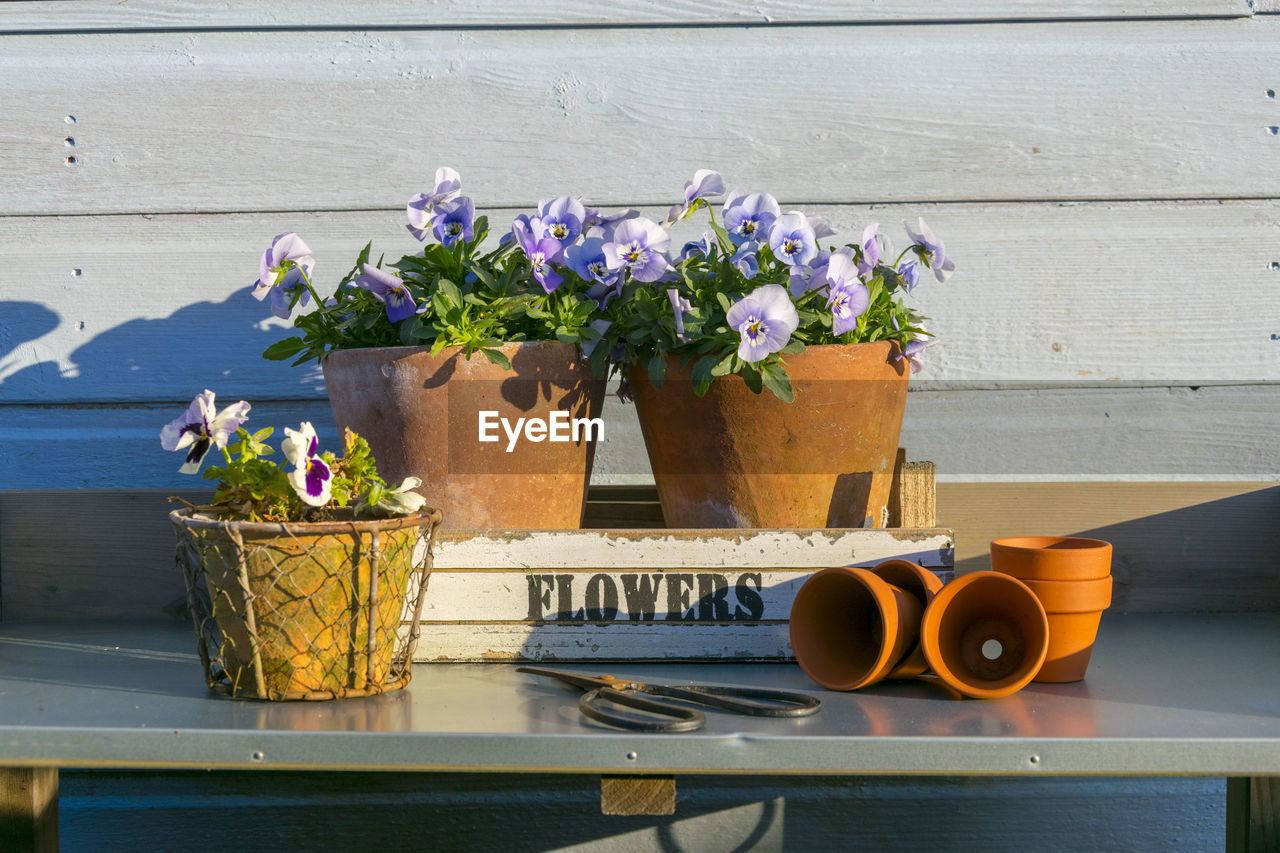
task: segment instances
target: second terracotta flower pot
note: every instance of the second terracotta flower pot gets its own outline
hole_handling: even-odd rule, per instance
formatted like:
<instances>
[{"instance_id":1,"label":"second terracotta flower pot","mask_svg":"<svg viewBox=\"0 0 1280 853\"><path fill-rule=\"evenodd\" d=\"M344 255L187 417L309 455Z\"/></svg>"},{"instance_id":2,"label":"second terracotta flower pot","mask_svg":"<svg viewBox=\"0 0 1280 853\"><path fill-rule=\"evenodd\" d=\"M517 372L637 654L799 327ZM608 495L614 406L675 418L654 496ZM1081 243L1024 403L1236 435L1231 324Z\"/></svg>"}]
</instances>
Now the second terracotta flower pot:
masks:
<instances>
[{"instance_id":1,"label":"second terracotta flower pot","mask_svg":"<svg viewBox=\"0 0 1280 853\"><path fill-rule=\"evenodd\" d=\"M996 698L1012 694L1029 683L1041 668L1048 650L1049 624L1043 608L1034 593L1017 578L995 572L977 572L963 576L943 587L926 608L920 628L920 641L930 668L947 684L964 695L976 698Z\"/></svg>"},{"instance_id":2,"label":"second terracotta flower pot","mask_svg":"<svg viewBox=\"0 0 1280 853\"><path fill-rule=\"evenodd\" d=\"M1102 613L1111 604L1112 578L1107 576L1096 580L1074 581L1024 581L1040 600L1046 612L1049 626L1049 646L1045 661L1033 680L1048 683L1062 683L1082 680L1086 674Z\"/></svg>"},{"instance_id":3,"label":"second terracotta flower pot","mask_svg":"<svg viewBox=\"0 0 1280 853\"><path fill-rule=\"evenodd\" d=\"M872 684L884 678L917 643L923 607L915 596L886 582L865 568L826 568L811 576L797 592L790 613L790 639L795 658L807 675L820 685L835 690L852 690Z\"/></svg>"},{"instance_id":4,"label":"second terracotta flower pot","mask_svg":"<svg viewBox=\"0 0 1280 853\"><path fill-rule=\"evenodd\" d=\"M916 563L900 559L893 559L882 562L873 568L872 572L885 581L915 596L923 608L927 605L943 587L942 581L931 571ZM908 679L917 677L928 671L928 665L921 647L918 643L887 676L892 679Z\"/></svg>"},{"instance_id":5,"label":"second terracotta flower pot","mask_svg":"<svg viewBox=\"0 0 1280 853\"><path fill-rule=\"evenodd\" d=\"M667 526L681 528L775 528L882 527L891 486L910 373L894 342L819 345L785 358L795 395L794 402L785 403L766 390L756 395L736 374L716 378L704 396L694 394L691 365L682 366L676 356L668 357L664 382L655 388L645 369L634 370L631 377L637 413Z\"/></svg>"}]
</instances>

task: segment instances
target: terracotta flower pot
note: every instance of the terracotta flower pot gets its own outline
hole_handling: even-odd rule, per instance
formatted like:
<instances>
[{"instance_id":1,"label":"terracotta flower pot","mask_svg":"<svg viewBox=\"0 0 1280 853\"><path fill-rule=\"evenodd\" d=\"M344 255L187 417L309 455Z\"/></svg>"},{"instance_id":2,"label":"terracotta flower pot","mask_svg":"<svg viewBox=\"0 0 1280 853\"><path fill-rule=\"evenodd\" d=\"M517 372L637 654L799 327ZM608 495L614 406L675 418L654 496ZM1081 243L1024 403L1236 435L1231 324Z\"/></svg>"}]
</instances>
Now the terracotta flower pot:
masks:
<instances>
[{"instance_id":1,"label":"terracotta flower pot","mask_svg":"<svg viewBox=\"0 0 1280 853\"><path fill-rule=\"evenodd\" d=\"M975 572L961 577L946 585L929 604L922 619L920 641L930 668L947 684L964 695L976 698L996 698L1012 694L1030 682L1043 664L1048 649L1049 627L1044 610L1034 593L1022 582L1008 575L994 572Z\"/></svg>"},{"instance_id":2,"label":"terracotta flower pot","mask_svg":"<svg viewBox=\"0 0 1280 853\"><path fill-rule=\"evenodd\" d=\"M943 587L942 581L931 571L913 562L899 559L892 559L880 563L871 571L885 581L915 596L923 608L927 605ZM887 676L892 679L906 679L918 677L928 671L928 665L921 647L918 643Z\"/></svg>"},{"instance_id":3,"label":"terracotta flower pot","mask_svg":"<svg viewBox=\"0 0 1280 853\"><path fill-rule=\"evenodd\" d=\"M1005 538L992 541L990 548L992 569L1023 579L1066 581L1099 579L1110 574L1112 544L1101 540L1076 537L1034 536Z\"/></svg>"},{"instance_id":4,"label":"terracotta flower pot","mask_svg":"<svg viewBox=\"0 0 1280 853\"><path fill-rule=\"evenodd\" d=\"M368 441L381 472L390 483L412 475L423 480L419 492L443 513L445 529L580 528L595 446L583 428L573 441L529 440L521 429L510 453L510 440L500 418L514 430L520 418L549 421L555 411L568 412L567 418L599 419L605 390L573 346L555 342L525 342L500 346L513 365L510 370L493 364L480 352L467 359L456 346L432 356L428 347L398 347L337 350L325 357L323 368L330 401L339 431L349 426ZM495 441L480 442L480 413L488 411L489 434Z\"/></svg>"},{"instance_id":5,"label":"terracotta flower pot","mask_svg":"<svg viewBox=\"0 0 1280 853\"><path fill-rule=\"evenodd\" d=\"M738 527L881 527L889 493L910 374L905 361L894 361L898 346L890 341L867 344L813 346L803 353L785 357L796 399L785 404L768 391L754 395L738 375L716 378L703 398L693 394L692 364L682 367L676 357L668 357L666 376L661 388L655 388L643 368L631 374L636 406L666 523L672 527L713 528Z\"/></svg>"},{"instance_id":6,"label":"terracotta flower pot","mask_svg":"<svg viewBox=\"0 0 1280 853\"><path fill-rule=\"evenodd\" d=\"M870 685L884 678L917 643L922 607L915 596L889 584L866 569L838 567L821 570L808 579L796 594L790 613L790 641L797 661L808 676L821 686L836 690L851 690Z\"/></svg>"},{"instance_id":7,"label":"terracotta flower pot","mask_svg":"<svg viewBox=\"0 0 1280 853\"><path fill-rule=\"evenodd\" d=\"M1107 576L1096 580L1074 581L1024 581L1040 600L1046 611L1049 627L1049 646L1045 662L1034 679L1038 682L1057 683L1080 681L1085 676L1103 611L1111 604L1112 577Z\"/></svg>"}]
</instances>

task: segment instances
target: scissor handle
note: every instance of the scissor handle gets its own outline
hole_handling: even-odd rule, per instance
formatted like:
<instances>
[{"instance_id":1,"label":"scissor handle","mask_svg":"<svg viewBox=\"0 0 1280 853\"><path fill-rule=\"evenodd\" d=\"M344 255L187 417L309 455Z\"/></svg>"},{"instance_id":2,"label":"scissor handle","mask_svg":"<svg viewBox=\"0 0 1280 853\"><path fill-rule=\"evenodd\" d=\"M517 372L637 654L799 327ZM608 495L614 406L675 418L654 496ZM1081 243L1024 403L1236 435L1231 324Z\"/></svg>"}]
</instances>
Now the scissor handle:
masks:
<instances>
[{"instance_id":1,"label":"scissor handle","mask_svg":"<svg viewBox=\"0 0 1280 853\"><path fill-rule=\"evenodd\" d=\"M596 721L620 728L644 732L684 732L697 730L705 726L706 718L701 711L650 698L630 690L618 690L611 687L601 687L590 691L581 697L578 704L581 713ZM658 715L666 719L655 719L651 716L632 714L607 706L605 701Z\"/></svg>"},{"instance_id":2,"label":"scissor handle","mask_svg":"<svg viewBox=\"0 0 1280 853\"><path fill-rule=\"evenodd\" d=\"M744 715L772 717L796 717L812 715L821 709L820 699L808 694L774 689L701 685L677 686L646 684L641 688L645 693L687 701Z\"/></svg>"}]
</instances>

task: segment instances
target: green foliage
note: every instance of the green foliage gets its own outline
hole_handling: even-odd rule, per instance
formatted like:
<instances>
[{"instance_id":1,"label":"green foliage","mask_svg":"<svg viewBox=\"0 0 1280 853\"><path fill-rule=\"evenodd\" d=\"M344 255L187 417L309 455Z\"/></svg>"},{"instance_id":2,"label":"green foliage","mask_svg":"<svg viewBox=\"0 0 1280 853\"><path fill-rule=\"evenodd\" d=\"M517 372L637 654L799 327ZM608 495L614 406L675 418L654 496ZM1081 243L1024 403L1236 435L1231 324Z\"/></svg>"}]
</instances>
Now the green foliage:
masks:
<instances>
[{"instance_id":1,"label":"green foliage","mask_svg":"<svg viewBox=\"0 0 1280 853\"><path fill-rule=\"evenodd\" d=\"M395 499L404 490L391 490L379 474L367 442L349 429L344 434L344 455L338 458L330 451L320 455L332 473L330 502L320 507L310 506L301 500L283 468L267 458L275 451L265 443L274 431L269 426L252 434L241 427L223 452L226 465L206 467L202 478L218 482L212 503L204 509L218 516L258 522L324 521L333 518L335 507L352 507L356 518L379 517L405 513L416 501L409 501L405 506Z\"/></svg>"}]
</instances>

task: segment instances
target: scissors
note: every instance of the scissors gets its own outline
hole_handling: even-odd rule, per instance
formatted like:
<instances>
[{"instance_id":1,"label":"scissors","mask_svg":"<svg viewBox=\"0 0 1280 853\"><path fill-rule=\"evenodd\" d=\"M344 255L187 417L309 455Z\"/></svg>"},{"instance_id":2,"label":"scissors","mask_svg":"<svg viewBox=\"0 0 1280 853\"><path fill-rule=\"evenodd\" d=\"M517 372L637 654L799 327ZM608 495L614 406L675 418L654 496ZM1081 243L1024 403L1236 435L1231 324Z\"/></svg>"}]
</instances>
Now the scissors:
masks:
<instances>
[{"instance_id":1,"label":"scissors","mask_svg":"<svg viewBox=\"0 0 1280 853\"><path fill-rule=\"evenodd\" d=\"M707 719L701 710L649 697L658 696L750 716L781 717L797 717L810 715L820 711L821 700L804 693L762 688L701 685L676 686L617 679L609 675L589 676L536 667L518 667L516 671L553 678L588 691L579 699L578 707L585 716L602 723L624 729L646 732L685 732L701 729ZM659 717L634 714L611 707L607 703L630 707Z\"/></svg>"}]
</instances>

